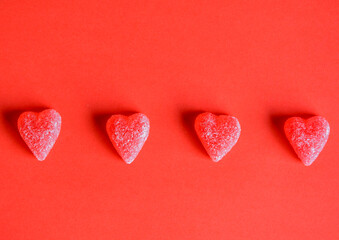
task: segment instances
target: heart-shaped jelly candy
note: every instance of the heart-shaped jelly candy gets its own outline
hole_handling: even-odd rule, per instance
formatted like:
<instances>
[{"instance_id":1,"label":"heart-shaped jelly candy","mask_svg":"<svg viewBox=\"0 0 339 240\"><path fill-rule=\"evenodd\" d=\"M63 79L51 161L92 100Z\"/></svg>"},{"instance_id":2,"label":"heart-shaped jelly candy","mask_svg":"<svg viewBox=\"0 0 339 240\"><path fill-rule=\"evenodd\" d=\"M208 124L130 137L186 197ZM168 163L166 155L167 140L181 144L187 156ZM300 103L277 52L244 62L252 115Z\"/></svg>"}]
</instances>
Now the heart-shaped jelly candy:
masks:
<instances>
[{"instance_id":1,"label":"heart-shaped jelly candy","mask_svg":"<svg viewBox=\"0 0 339 240\"><path fill-rule=\"evenodd\" d=\"M107 132L110 139L113 145L117 151L124 161L128 164L132 163L139 153L148 137L150 128L150 123L148 117L141 113L137 113L128 117L121 115L112 115L107 122L106 127Z\"/></svg>"},{"instance_id":2,"label":"heart-shaped jelly candy","mask_svg":"<svg viewBox=\"0 0 339 240\"><path fill-rule=\"evenodd\" d=\"M284 130L287 138L298 156L306 166L311 165L318 156L324 147L328 139L330 131L330 127L329 124L325 118L320 116L316 116L305 120L305 119L298 117L294 117L290 118L285 122L284 126Z\"/></svg>"},{"instance_id":3,"label":"heart-shaped jelly candy","mask_svg":"<svg viewBox=\"0 0 339 240\"><path fill-rule=\"evenodd\" d=\"M237 142L239 138L241 132L241 128L239 122L236 118L232 116L222 115L217 116L211 113L203 113L198 115L195 121L195 129L198 136L207 152L213 161L217 162L223 158L232 148Z\"/></svg>"},{"instance_id":4,"label":"heart-shaped jelly candy","mask_svg":"<svg viewBox=\"0 0 339 240\"><path fill-rule=\"evenodd\" d=\"M47 156L55 143L59 135L61 127L61 117L59 113L52 109L48 109L43 111L39 113L33 112L25 112L21 114L18 120L18 129L20 134L23 139L35 156L39 161L43 161Z\"/></svg>"}]
</instances>

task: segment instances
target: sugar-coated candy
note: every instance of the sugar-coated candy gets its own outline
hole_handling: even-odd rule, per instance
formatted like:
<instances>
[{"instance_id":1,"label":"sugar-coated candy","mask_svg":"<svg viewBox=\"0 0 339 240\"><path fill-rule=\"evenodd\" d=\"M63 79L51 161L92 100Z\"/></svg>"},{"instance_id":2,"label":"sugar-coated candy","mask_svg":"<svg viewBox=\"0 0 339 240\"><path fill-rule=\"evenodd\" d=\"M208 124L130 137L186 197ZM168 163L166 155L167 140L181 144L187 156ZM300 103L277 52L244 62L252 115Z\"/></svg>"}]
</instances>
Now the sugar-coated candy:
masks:
<instances>
[{"instance_id":1,"label":"sugar-coated candy","mask_svg":"<svg viewBox=\"0 0 339 240\"><path fill-rule=\"evenodd\" d=\"M123 160L128 164L132 163L139 153L148 137L150 128L150 124L149 120L146 115L141 113L137 113L130 116L118 115L112 115L107 122L106 127L107 132L110 139L113 145Z\"/></svg>"},{"instance_id":2,"label":"sugar-coated candy","mask_svg":"<svg viewBox=\"0 0 339 240\"><path fill-rule=\"evenodd\" d=\"M305 120L305 119L298 117L294 117L290 118L286 121L284 125L284 129L286 136L296 153L303 163L307 166L311 165L318 156L324 147L328 139L330 131L330 127L329 124L325 118L320 116L315 116Z\"/></svg>"},{"instance_id":3,"label":"sugar-coated candy","mask_svg":"<svg viewBox=\"0 0 339 240\"><path fill-rule=\"evenodd\" d=\"M241 128L238 119L232 116L222 115L217 116L211 113L206 112L198 115L195 121L195 129L198 136L207 152L213 161L217 162L223 158L232 148L237 142L239 138L241 132Z\"/></svg>"},{"instance_id":4,"label":"sugar-coated candy","mask_svg":"<svg viewBox=\"0 0 339 240\"><path fill-rule=\"evenodd\" d=\"M52 109L48 109L39 113L33 112L25 112L21 114L18 120L18 129L21 136L27 145L34 155L39 161L43 161L47 156L55 143L59 135L61 127L61 117L59 113Z\"/></svg>"}]
</instances>

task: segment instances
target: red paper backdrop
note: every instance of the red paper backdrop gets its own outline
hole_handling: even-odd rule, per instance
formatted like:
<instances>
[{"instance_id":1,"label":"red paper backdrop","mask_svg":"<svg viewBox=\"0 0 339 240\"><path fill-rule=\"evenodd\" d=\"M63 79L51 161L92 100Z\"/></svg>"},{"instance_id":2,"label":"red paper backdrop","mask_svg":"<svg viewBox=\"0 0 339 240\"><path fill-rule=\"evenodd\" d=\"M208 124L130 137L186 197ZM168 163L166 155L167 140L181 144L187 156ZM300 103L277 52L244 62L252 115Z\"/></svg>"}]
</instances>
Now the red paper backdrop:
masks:
<instances>
[{"instance_id":1,"label":"red paper backdrop","mask_svg":"<svg viewBox=\"0 0 339 240\"><path fill-rule=\"evenodd\" d=\"M0 151L0 238L13 240L22 239L201 239L339 239L338 226L339 212L338 111L339 1L97 1L44 0L38 1L1 0L0 5ZM299 161L283 135L281 127L286 117L293 115L321 115L327 118L331 126L330 138L322 153L312 166L306 167ZM238 143L222 161L216 164L209 159L196 136L192 125L195 115L203 111L236 115L242 126L242 133ZM48 107L56 109L62 115L63 123L59 138L45 162L37 162L17 133L16 120L19 113L28 110L40 110ZM104 124L110 114L144 112L151 120L150 136L139 156L131 165L126 165L117 155L105 133Z\"/></svg>"}]
</instances>

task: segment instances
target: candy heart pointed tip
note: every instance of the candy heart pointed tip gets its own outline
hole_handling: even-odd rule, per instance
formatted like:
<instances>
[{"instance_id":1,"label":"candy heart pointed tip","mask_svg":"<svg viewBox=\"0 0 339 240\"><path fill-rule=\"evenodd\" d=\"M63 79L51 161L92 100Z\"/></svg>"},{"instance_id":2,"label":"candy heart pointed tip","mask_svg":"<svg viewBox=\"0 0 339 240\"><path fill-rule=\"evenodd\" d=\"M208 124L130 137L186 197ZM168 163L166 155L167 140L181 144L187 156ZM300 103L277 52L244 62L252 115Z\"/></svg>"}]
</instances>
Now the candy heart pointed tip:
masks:
<instances>
[{"instance_id":1,"label":"candy heart pointed tip","mask_svg":"<svg viewBox=\"0 0 339 240\"><path fill-rule=\"evenodd\" d=\"M236 117L225 115L221 115L217 116L211 113L206 112L198 115L195 121L195 129L198 136L203 145L211 159L215 162L219 162L233 147L237 142L239 138L241 131L240 124Z\"/></svg>"},{"instance_id":2,"label":"candy heart pointed tip","mask_svg":"<svg viewBox=\"0 0 339 240\"><path fill-rule=\"evenodd\" d=\"M45 160L49 153L53 147L59 135L61 128L61 117L59 113L52 109L48 109L39 113L33 112L25 112L20 115L18 121L18 129L21 136L29 148L37 159L37 160L41 161Z\"/></svg>"},{"instance_id":3,"label":"candy heart pointed tip","mask_svg":"<svg viewBox=\"0 0 339 240\"><path fill-rule=\"evenodd\" d=\"M219 162L224 156L217 157L213 156L210 155L210 159L211 158L213 162Z\"/></svg>"},{"instance_id":4,"label":"candy heart pointed tip","mask_svg":"<svg viewBox=\"0 0 339 240\"><path fill-rule=\"evenodd\" d=\"M316 116L306 119L298 117L294 117L290 118L285 122L284 126L284 130L287 138L297 155L302 162L305 166L309 166L316 160L320 153L323 149L328 139L330 132L330 127L328 121L323 117L319 116Z\"/></svg>"}]
</instances>

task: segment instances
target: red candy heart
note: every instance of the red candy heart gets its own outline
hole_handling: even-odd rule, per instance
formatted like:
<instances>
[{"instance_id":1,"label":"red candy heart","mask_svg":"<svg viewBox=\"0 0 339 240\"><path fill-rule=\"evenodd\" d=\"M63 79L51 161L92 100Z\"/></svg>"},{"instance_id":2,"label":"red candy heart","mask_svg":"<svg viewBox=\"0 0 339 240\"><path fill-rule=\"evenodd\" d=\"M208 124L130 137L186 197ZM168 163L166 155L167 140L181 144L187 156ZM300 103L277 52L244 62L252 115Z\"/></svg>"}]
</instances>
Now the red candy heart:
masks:
<instances>
[{"instance_id":1,"label":"red candy heart","mask_svg":"<svg viewBox=\"0 0 339 240\"><path fill-rule=\"evenodd\" d=\"M35 156L39 161L43 161L47 156L52 148L59 135L61 127L61 117L59 113L52 109L48 109L43 111L39 113L31 112L25 112L21 114L18 120L18 129L20 134L23 139Z\"/></svg>"},{"instance_id":2,"label":"red candy heart","mask_svg":"<svg viewBox=\"0 0 339 240\"><path fill-rule=\"evenodd\" d=\"M290 143L294 149L298 156L306 166L311 165L318 156L324 147L328 139L330 131L330 127L329 124L325 118L320 116L316 116L305 120L299 117L294 117L290 118L285 122L284 126L284 130L287 137Z\"/></svg>"},{"instance_id":3,"label":"red candy heart","mask_svg":"<svg viewBox=\"0 0 339 240\"><path fill-rule=\"evenodd\" d=\"M132 163L139 153L148 137L149 133L150 126L149 119L145 115L140 113L136 113L128 117L121 115L115 115L111 116L106 125L106 129L109 137L113 145L117 151L124 161L128 164Z\"/></svg>"},{"instance_id":4,"label":"red candy heart","mask_svg":"<svg viewBox=\"0 0 339 240\"><path fill-rule=\"evenodd\" d=\"M211 113L203 113L198 115L195 121L195 129L199 138L207 152L213 161L217 162L223 158L232 148L237 142L239 138L241 132L241 128L239 122L235 117L223 115L217 116Z\"/></svg>"}]
</instances>

